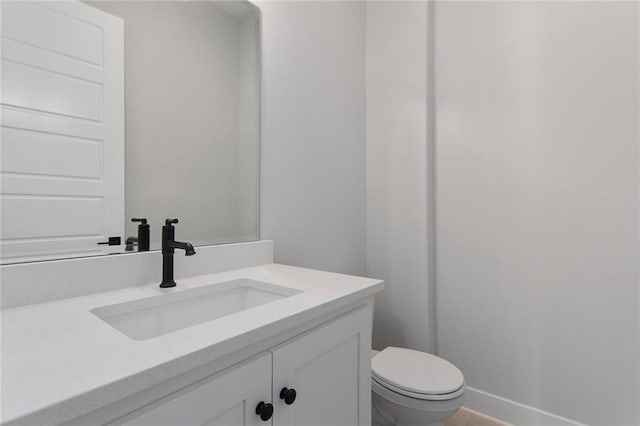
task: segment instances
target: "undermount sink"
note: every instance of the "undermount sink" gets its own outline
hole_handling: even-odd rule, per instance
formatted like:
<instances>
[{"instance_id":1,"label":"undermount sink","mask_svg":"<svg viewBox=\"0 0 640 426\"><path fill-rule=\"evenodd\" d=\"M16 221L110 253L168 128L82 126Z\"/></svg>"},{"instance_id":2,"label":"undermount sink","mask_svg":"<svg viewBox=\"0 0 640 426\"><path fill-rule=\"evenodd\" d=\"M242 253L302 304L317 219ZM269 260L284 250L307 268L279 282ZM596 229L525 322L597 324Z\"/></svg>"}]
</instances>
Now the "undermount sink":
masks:
<instances>
[{"instance_id":1,"label":"undermount sink","mask_svg":"<svg viewBox=\"0 0 640 426\"><path fill-rule=\"evenodd\" d=\"M269 303L300 293L300 290L249 279L238 279L204 286L197 288L173 292L138 300L100 307L89 311L113 327L134 340L146 340Z\"/></svg>"}]
</instances>

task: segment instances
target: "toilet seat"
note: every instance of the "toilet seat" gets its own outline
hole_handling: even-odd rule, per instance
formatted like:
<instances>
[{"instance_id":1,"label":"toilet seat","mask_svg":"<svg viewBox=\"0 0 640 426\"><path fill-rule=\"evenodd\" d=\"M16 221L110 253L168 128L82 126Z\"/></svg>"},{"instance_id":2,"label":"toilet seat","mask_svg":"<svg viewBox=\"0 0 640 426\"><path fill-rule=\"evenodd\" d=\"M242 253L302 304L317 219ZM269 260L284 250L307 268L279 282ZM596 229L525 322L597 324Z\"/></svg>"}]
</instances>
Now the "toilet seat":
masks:
<instances>
[{"instance_id":1,"label":"toilet seat","mask_svg":"<svg viewBox=\"0 0 640 426\"><path fill-rule=\"evenodd\" d=\"M389 347L375 355L372 359L372 379L379 385L393 392L416 399L437 401L453 399L464 393L464 378L459 369L447 361L434 355L403 348Z\"/></svg>"},{"instance_id":2,"label":"toilet seat","mask_svg":"<svg viewBox=\"0 0 640 426\"><path fill-rule=\"evenodd\" d=\"M385 389L396 394L420 400L427 401L444 401L454 399L464 394L465 386L463 385L457 390L451 393L443 394L434 394L418 393L405 390L379 380L375 377L372 377L372 382Z\"/></svg>"}]
</instances>

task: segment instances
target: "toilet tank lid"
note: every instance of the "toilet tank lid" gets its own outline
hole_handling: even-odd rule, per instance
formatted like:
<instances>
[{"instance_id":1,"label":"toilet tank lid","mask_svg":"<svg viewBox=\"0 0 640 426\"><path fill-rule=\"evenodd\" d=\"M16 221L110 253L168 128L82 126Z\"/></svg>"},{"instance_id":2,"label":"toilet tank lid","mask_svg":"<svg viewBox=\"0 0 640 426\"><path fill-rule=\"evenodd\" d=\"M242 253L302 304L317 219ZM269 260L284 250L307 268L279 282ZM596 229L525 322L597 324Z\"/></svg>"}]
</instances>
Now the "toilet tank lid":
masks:
<instances>
[{"instance_id":1,"label":"toilet tank lid","mask_svg":"<svg viewBox=\"0 0 640 426\"><path fill-rule=\"evenodd\" d=\"M432 354L403 348L389 347L372 357L372 373L375 377L400 389L416 393L434 395L440 395L455 392L464 386L464 378L460 370L449 362Z\"/></svg>"}]
</instances>

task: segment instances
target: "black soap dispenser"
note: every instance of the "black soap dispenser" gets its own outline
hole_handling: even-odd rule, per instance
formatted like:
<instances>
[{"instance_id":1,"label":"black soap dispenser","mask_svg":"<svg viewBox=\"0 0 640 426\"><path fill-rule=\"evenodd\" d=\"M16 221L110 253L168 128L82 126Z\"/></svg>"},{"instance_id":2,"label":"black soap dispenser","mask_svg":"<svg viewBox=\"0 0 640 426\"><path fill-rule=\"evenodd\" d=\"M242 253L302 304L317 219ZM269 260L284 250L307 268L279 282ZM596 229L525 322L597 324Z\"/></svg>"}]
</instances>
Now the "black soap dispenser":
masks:
<instances>
[{"instance_id":1,"label":"black soap dispenser","mask_svg":"<svg viewBox=\"0 0 640 426\"><path fill-rule=\"evenodd\" d=\"M137 240L138 246L138 252L149 251L150 247L150 226L147 222L147 218L132 218L131 221L134 222L141 222L138 226L138 236Z\"/></svg>"}]
</instances>

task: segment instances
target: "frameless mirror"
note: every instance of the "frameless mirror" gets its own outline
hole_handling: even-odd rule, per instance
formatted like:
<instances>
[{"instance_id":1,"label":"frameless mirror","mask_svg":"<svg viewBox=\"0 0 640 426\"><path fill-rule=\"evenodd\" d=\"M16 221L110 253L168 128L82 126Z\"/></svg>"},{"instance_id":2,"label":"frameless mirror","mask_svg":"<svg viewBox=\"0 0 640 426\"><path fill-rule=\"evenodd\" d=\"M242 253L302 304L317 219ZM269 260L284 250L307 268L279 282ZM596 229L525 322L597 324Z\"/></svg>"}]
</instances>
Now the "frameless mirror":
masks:
<instances>
[{"instance_id":1,"label":"frameless mirror","mask_svg":"<svg viewBox=\"0 0 640 426\"><path fill-rule=\"evenodd\" d=\"M0 236L2 263L96 255L146 249L137 239L139 222L131 222L135 218L145 218L150 226L150 250L160 249L161 228L166 218L179 218L175 238L197 246L259 239L259 104L260 82L260 11L246 1L123 1L70 1L54 2L2 1L2 47L2 132L0 170L1 223Z\"/></svg>"}]
</instances>

